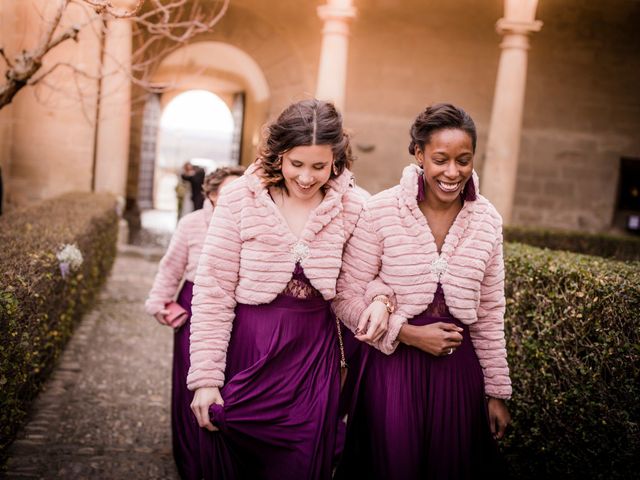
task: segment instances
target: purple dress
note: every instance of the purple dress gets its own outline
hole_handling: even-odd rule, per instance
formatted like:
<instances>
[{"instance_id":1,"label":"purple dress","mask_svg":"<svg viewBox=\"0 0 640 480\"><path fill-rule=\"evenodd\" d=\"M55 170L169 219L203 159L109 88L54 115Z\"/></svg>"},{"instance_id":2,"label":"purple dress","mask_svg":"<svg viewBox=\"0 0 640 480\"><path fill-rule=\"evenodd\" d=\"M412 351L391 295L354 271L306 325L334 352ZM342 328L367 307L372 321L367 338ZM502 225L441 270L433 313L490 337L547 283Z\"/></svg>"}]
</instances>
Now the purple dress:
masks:
<instances>
[{"instance_id":1,"label":"purple dress","mask_svg":"<svg viewBox=\"0 0 640 480\"><path fill-rule=\"evenodd\" d=\"M335 320L326 301L312 288L301 267L297 265L287 289L269 304L257 305L238 304L228 349L225 376L226 382L221 391L225 406L213 405L209 409L212 421L220 430L216 432L200 431L204 479L331 479L335 443L339 394L339 374L340 362Z\"/></svg>"},{"instance_id":2,"label":"purple dress","mask_svg":"<svg viewBox=\"0 0 640 480\"><path fill-rule=\"evenodd\" d=\"M174 457L180 477L185 480L197 480L202 478L199 442L200 428L190 406L194 393L187 388L186 380L190 365L189 346L191 310L191 304L193 292L193 283L186 280L179 294L177 301L189 314L187 321L174 331L174 348L172 378L172 392L171 413L172 441Z\"/></svg>"},{"instance_id":3,"label":"purple dress","mask_svg":"<svg viewBox=\"0 0 640 480\"><path fill-rule=\"evenodd\" d=\"M445 303L442 289L439 284L434 299L426 311L409 320L411 325L425 325L437 322L453 323L463 328L463 341L453 354L437 357L415 348L400 344L394 353L388 356L368 346L361 348L360 360L350 364L354 391L345 393L352 396L349 423L344 453L335 478L348 480L359 478L389 480L495 478L500 476L497 447L490 431L484 391L483 374L466 326L451 315Z\"/></svg>"}]
</instances>

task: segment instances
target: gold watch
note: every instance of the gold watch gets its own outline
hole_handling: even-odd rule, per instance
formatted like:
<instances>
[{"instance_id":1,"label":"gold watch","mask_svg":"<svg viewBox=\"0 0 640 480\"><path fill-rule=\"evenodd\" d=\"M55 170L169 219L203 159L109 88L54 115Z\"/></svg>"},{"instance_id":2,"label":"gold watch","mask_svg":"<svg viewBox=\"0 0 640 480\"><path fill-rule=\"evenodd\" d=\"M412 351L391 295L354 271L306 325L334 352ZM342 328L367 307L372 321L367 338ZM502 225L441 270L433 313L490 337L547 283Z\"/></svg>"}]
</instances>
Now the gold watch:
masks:
<instances>
[{"instance_id":1,"label":"gold watch","mask_svg":"<svg viewBox=\"0 0 640 480\"><path fill-rule=\"evenodd\" d=\"M385 306L389 314L393 313L395 309L389 299L386 295L375 295L377 296L373 297L372 302L377 301L382 302Z\"/></svg>"}]
</instances>

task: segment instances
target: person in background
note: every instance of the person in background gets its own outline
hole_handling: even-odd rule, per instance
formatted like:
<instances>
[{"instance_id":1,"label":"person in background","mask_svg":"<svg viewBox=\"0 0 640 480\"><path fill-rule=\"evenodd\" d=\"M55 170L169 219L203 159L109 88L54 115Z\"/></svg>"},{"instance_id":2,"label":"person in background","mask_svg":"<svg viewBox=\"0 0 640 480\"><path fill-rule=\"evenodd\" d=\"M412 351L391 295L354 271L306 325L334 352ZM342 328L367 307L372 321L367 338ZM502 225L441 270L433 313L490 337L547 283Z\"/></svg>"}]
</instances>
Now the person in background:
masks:
<instances>
[{"instance_id":1,"label":"person in background","mask_svg":"<svg viewBox=\"0 0 640 480\"><path fill-rule=\"evenodd\" d=\"M180 177L177 181L175 189L177 204L177 220L179 221L183 216L183 210L185 206L185 200L186 194L188 189L186 184Z\"/></svg>"},{"instance_id":2,"label":"person in background","mask_svg":"<svg viewBox=\"0 0 640 480\"><path fill-rule=\"evenodd\" d=\"M178 224L167 251L161 261L145 306L147 313L154 316L160 324L170 326L167 316L169 312L165 307L177 294L178 304L187 311L188 316L184 324L175 329L172 382L172 403L171 408L172 440L174 457L181 479L198 479L202 478L198 440L200 430L189 406L194 396L186 387L187 373L190 365L189 356L190 316L193 285L197 263L220 190L243 174L244 167L222 167L206 176L202 188L203 194L207 199L202 208L183 217ZM184 282L178 293L179 285L183 279Z\"/></svg>"},{"instance_id":3,"label":"person in background","mask_svg":"<svg viewBox=\"0 0 640 480\"><path fill-rule=\"evenodd\" d=\"M316 480L332 478L340 385L339 326L330 309L340 267L343 246L355 226L364 201L354 190L349 166L352 160L349 138L343 129L342 117L332 104L314 99L291 104L267 127L259 157L242 178L228 187L221 196L206 237L195 280L191 342L191 365L187 386L195 392L192 408L204 435L201 444L209 443L202 455L208 461L203 474L207 479ZM384 333L386 325L373 318L358 339L375 340Z\"/></svg>"},{"instance_id":4,"label":"person in background","mask_svg":"<svg viewBox=\"0 0 640 480\"><path fill-rule=\"evenodd\" d=\"M507 361L504 328L505 299L501 217L491 203L480 195L473 165L477 132L472 118L460 108L446 103L427 107L413 122L409 150L418 163L405 168L399 185L369 198L354 233L345 248L342 271L337 283L338 292L333 304L335 314L354 330L365 308L386 309L390 315L388 333L378 342L372 342L378 349L362 346L363 356L352 375L358 380L352 400L345 450L336 477L342 479L360 478L394 480L495 478L501 471L495 439L502 439L511 418L505 404L512 392ZM367 288L372 280L379 277L379 291Z\"/></svg>"},{"instance_id":5,"label":"person in background","mask_svg":"<svg viewBox=\"0 0 640 480\"><path fill-rule=\"evenodd\" d=\"M191 190L191 197L194 211L202 208L204 203L204 196L202 192L202 186L204 181L205 175L204 169L189 162L186 162L183 166L183 171L181 175L181 178L190 184Z\"/></svg>"}]
</instances>

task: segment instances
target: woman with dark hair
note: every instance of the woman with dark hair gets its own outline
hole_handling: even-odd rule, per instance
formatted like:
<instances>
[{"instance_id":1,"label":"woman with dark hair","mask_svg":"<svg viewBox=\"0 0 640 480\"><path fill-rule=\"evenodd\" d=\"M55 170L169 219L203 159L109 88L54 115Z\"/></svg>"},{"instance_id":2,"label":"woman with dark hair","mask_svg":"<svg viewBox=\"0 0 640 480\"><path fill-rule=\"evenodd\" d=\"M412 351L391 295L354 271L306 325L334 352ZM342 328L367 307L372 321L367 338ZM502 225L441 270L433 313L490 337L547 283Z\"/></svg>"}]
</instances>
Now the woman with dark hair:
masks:
<instances>
[{"instance_id":1,"label":"woman with dark hair","mask_svg":"<svg viewBox=\"0 0 640 480\"><path fill-rule=\"evenodd\" d=\"M190 317L193 284L197 263L220 189L244 174L244 167L221 167L207 176L202 187L203 195L207 199L202 208L183 217L178 224L167 251L161 261L145 306L147 313L155 317L160 324L174 328L174 347L172 381L172 397L171 412L172 438L174 458L181 478L197 480L202 477L200 456L198 446L199 428L189 407L194 395L186 387L187 373L190 365L189 356ZM188 314L179 322L172 322L170 311L167 307L177 294L177 302ZM185 281L178 293L181 280Z\"/></svg>"},{"instance_id":2,"label":"woman with dark hair","mask_svg":"<svg viewBox=\"0 0 640 480\"><path fill-rule=\"evenodd\" d=\"M336 435L340 374L339 327L328 305L334 297L344 243L354 229L364 200L352 188L350 139L342 127L342 118L331 103L308 99L288 106L267 128L259 157L240 180L227 188L219 200L205 242L195 281L191 342L191 365L187 386L196 392L191 407L201 427L205 478L288 479L330 479ZM371 316L367 330L357 338L370 341L380 338L385 332L384 316Z\"/></svg>"},{"instance_id":3,"label":"woman with dark hair","mask_svg":"<svg viewBox=\"0 0 640 480\"><path fill-rule=\"evenodd\" d=\"M413 122L409 150L418 163L405 168L399 185L375 195L367 203L345 251L334 307L337 316L354 329L361 312L371 305L369 282L379 276L379 293L390 308L388 333L371 348L364 346L344 453L337 477L395 480L479 478L499 474L495 439L501 439L511 418L504 402L512 393L507 363L503 319L505 307L501 217L487 199L480 195L473 165L477 133L472 119L461 109L449 104L436 104L425 109Z\"/></svg>"}]
</instances>

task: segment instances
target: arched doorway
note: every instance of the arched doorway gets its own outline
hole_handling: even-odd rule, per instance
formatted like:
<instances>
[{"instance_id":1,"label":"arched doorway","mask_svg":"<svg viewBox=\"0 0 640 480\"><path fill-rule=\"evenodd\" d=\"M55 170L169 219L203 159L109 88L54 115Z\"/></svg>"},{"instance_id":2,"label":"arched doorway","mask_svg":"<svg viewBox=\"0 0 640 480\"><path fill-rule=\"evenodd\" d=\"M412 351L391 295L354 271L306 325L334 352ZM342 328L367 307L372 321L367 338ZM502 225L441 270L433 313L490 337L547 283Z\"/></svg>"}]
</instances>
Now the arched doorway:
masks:
<instances>
[{"instance_id":1,"label":"arched doorway","mask_svg":"<svg viewBox=\"0 0 640 480\"><path fill-rule=\"evenodd\" d=\"M162 112L159 125L157 155L155 164L154 187L154 205L156 209L176 211L177 207L176 189L182 166L187 161L204 169L207 173L220 166L230 165L239 163L234 156L235 121L229 106L217 95L209 91L197 89L183 92L171 99Z\"/></svg>"},{"instance_id":2,"label":"arched doorway","mask_svg":"<svg viewBox=\"0 0 640 480\"><path fill-rule=\"evenodd\" d=\"M267 119L271 96L271 92L262 69L250 55L233 45L221 42L205 41L194 43L178 49L163 60L152 78L153 83L163 85L173 85L174 88L167 90L162 96L163 109L177 95L190 89L204 89L214 93L224 100L231 110L238 127L236 131L237 149L236 153L240 164L248 165L255 157L255 148L259 141L261 128Z\"/></svg>"},{"instance_id":3,"label":"arched doorway","mask_svg":"<svg viewBox=\"0 0 640 480\"><path fill-rule=\"evenodd\" d=\"M160 159L159 155L164 146L155 144L164 142L160 129L160 119L175 99L193 90L204 90L218 97L226 106L231 113L234 127L231 153L232 163L246 165L253 161L260 136L261 128L267 118L271 93L262 69L250 55L235 46L222 42L204 41L187 45L175 51L162 60L151 79L153 84L166 86L166 90L160 95L153 94L148 97L141 120L138 143L134 145L138 155L136 201L141 211L142 228L149 230L171 231L175 225L177 202L168 195L170 191L175 199L176 171L192 153L185 152L184 144L179 148L174 145L174 160ZM197 154L195 157L206 158L211 154Z\"/></svg>"}]
</instances>

